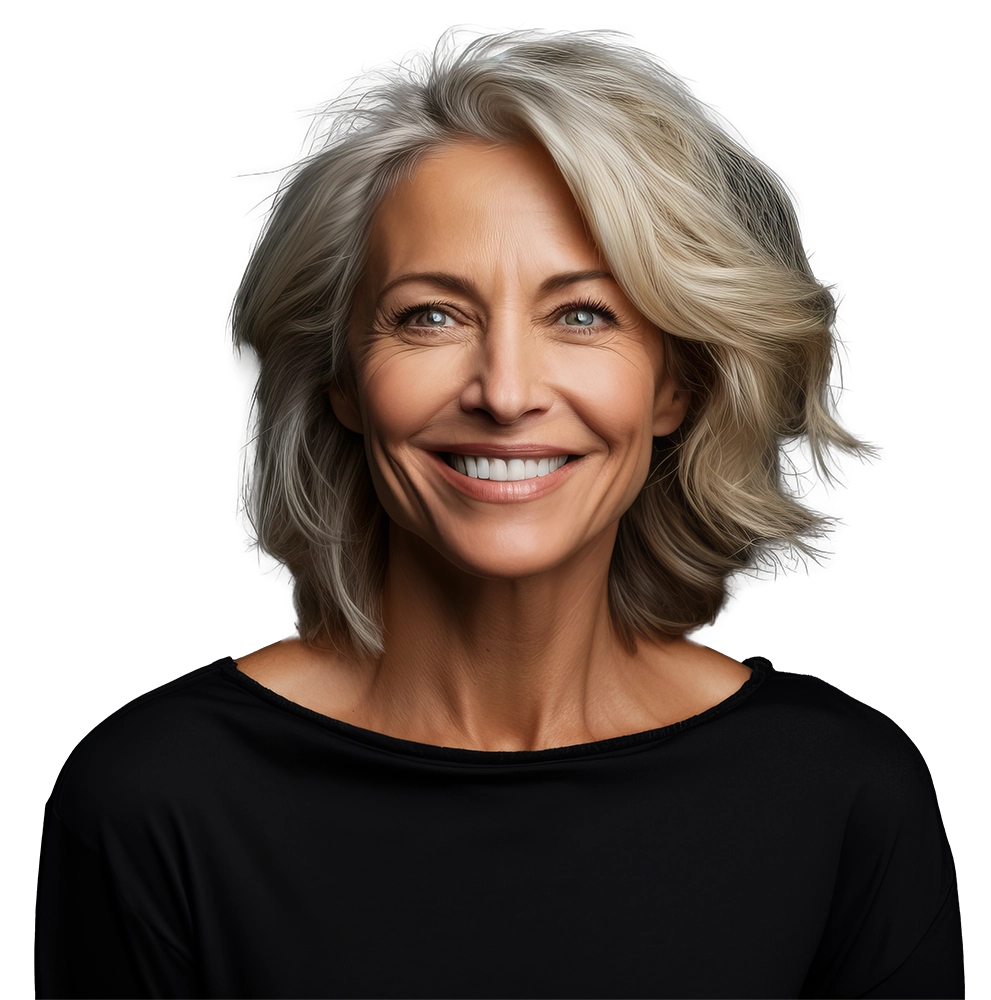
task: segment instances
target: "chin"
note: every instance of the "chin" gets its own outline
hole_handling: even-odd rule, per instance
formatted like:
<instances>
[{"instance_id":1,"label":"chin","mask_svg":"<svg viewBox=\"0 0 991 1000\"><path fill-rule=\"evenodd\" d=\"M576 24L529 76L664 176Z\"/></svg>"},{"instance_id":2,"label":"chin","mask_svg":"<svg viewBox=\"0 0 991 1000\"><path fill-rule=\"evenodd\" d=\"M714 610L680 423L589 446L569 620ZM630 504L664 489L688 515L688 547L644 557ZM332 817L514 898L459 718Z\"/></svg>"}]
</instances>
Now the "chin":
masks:
<instances>
[{"instance_id":1,"label":"chin","mask_svg":"<svg viewBox=\"0 0 991 1000\"><path fill-rule=\"evenodd\" d=\"M555 569L560 563L536 561L529 555L521 554L516 557L509 555L500 559L489 559L484 562L448 559L456 568L474 577L495 580L521 580L539 576Z\"/></svg>"},{"instance_id":2,"label":"chin","mask_svg":"<svg viewBox=\"0 0 991 1000\"><path fill-rule=\"evenodd\" d=\"M432 543L435 551L454 567L475 577L506 580L531 578L560 569L580 554L583 547L576 540L547 537L547 531L540 532L538 537L532 537L531 533L514 531L510 538L475 534L469 539L457 539L447 543Z\"/></svg>"}]
</instances>

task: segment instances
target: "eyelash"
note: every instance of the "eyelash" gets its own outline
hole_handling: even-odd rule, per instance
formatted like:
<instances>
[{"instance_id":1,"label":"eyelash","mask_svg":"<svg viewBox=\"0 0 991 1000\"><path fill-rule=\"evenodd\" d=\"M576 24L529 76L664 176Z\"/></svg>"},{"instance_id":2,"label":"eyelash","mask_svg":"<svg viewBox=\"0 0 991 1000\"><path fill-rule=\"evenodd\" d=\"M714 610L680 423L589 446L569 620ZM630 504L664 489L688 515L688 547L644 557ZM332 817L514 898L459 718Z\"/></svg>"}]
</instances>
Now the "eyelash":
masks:
<instances>
[{"instance_id":1,"label":"eyelash","mask_svg":"<svg viewBox=\"0 0 991 1000\"><path fill-rule=\"evenodd\" d=\"M405 325L417 314L433 310L437 310L450 315L452 309L446 304L439 301L426 301L407 308L396 309L387 315L386 322L391 328L397 328Z\"/></svg>"},{"instance_id":2,"label":"eyelash","mask_svg":"<svg viewBox=\"0 0 991 1000\"><path fill-rule=\"evenodd\" d=\"M618 317L612 310L601 301L589 299L581 299L566 304L554 310L554 314L558 319L570 312L579 311L587 311L597 314L606 320L611 325L618 324Z\"/></svg>"},{"instance_id":3,"label":"eyelash","mask_svg":"<svg viewBox=\"0 0 991 1000\"><path fill-rule=\"evenodd\" d=\"M571 311L586 311L594 313L606 320L611 326L618 323L618 316L601 301L590 299L578 299L559 306L548 315L559 319ZM404 327L415 315L432 310L440 311L450 315L452 310L447 304L439 301L425 301L409 307L395 310L386 317L388 325L393 328ZM573 329L582 329L581 326Z\"/></svg>"}]
</instances>

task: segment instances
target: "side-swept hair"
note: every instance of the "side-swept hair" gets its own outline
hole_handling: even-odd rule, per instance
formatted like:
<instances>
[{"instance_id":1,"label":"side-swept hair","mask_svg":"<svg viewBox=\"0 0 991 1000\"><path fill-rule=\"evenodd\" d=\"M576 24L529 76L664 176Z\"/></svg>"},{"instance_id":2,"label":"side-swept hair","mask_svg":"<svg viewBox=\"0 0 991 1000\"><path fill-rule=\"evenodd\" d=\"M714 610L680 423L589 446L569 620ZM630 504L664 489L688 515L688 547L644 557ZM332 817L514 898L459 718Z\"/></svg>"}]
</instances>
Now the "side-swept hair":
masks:
<instances>
[{"instance_id":1,"label":"side-swept hair","mask_svg":"<svg viewBox=\"0 0 991 1000\"><path fill-rule=\"evenodd\" d=\"M828 450L862 451L865 447L835 422L828 382L834 359L834 300L809 267L791 202L777 177L724 131L679 80L647 54L602 33L514 33L481 37L459 49L443 38L433 56L376 75L325 110L316 150L293 169L277 193L271 215L247 267L233 306L234 340L258 355L256 453L247 506L260 546L292 571L300 637L368 654L382 651L380 601L385 569L387 519L374 493L360 437L336 421L327 389L353 378L347 343L355 292L364 268L371 217L383 195L433 147L468 138L507 143L533 137L547 149L567 183L618 283L642 314L664 333L667 363L693 402L678 432L655 440L652 470L639 496L620 521L608 582L612 619L618 634L631 646L638 636L680 635L712 620L724 602L728 574L770 558L783 547L810 555L827 522L799 502L782 479L783 446L803 437L820 472L827 475Z\"/></svg>"}]
</instances>

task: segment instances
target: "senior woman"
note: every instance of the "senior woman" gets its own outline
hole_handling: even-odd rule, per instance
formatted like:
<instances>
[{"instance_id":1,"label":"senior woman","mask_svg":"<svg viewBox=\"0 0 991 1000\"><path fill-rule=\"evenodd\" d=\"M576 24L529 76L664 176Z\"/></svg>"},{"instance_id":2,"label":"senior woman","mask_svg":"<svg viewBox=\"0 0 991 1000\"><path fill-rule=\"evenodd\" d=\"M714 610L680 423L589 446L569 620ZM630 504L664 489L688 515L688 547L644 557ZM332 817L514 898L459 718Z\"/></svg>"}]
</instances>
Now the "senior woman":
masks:
<instances>
[{"instance_id":1,"label":"senior woman","mask_svg":"<svg viewBox=\"0 0 991 1000\"><path fill-rule=\"evenodd\" d=\"M825 524L783 487L781 445L803 437L821 469L831 448L862 448L830 415L833 300L810 272L791 205L774 175L717 127L679 82L644 54L600 35L492 36L381 79L333 116L326 141L285 183L235 300L234 338L259 356L257 455L249 505L260 544L294 574L299 637L202 668L130 704L94 730L67 762L47 809L39 893L37 982L41 996L633 997L960 996L964 987L954 869L925 762L890 720L819 680L714 652L685 638L720 611L728 576L786 545L808 553Z\"/></svg>"}]
</instances>

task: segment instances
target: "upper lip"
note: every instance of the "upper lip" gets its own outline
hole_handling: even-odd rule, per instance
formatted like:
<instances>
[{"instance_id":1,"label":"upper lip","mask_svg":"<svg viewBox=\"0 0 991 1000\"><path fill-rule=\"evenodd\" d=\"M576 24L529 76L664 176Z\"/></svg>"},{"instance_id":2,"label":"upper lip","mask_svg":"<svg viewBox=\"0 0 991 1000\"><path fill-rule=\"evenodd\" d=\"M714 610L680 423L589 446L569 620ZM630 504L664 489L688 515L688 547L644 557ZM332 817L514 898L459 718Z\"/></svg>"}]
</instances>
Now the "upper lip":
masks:
<instances>
[{"instance_id":1,"label":"upper lip","mask_svg":"<svg viewBox=\"0 0 991 1000\"><path fill-rule=\"evenodd\" d=\"M451 444L440 447L434 450L443 453L448 453L496 458L523 457L550 457L573 454L570 450L561 446L538 443L499 444L480 442L470 442L462 444Z\"/></svg>"}]
</instances>

